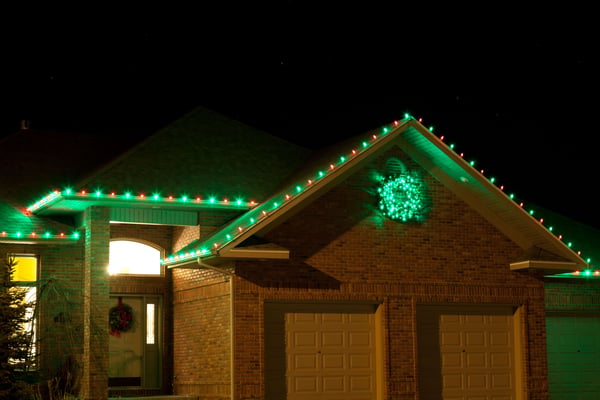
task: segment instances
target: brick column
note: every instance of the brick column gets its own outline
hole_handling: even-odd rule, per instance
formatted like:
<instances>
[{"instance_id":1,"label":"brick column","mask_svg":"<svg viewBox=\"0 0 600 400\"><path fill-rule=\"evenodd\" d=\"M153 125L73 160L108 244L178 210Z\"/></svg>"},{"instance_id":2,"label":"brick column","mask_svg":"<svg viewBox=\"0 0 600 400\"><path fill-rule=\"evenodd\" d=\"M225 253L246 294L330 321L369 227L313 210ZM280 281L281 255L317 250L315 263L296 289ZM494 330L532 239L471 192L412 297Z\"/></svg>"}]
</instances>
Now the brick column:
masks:
<instances>
[{"instance_id":1,"label":"brick column","mask_svg":"<svg viewBox=\"0 0 600 400\"><path fill-rule=\"evenodd\" d=\"M107 207L91 206L84 213L85 235L85 254L83 278L84 306L83 314L84 320L83 355L82 363L83 371L80 396L87 400L104 400L108 398L108 356L109 344L108 334L109 278L107 270L109 259L109 242L110 238L109 211Z\"/></svg>"}]
</instances>

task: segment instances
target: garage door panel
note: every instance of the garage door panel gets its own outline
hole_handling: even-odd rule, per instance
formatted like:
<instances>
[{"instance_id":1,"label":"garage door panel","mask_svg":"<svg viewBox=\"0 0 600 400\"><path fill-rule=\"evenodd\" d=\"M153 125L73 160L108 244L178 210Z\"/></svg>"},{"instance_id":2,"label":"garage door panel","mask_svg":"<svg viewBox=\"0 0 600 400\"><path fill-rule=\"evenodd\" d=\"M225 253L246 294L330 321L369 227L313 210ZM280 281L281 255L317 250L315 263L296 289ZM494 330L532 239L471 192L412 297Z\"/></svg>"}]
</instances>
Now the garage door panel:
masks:
<instances>
[{"instance_id":1,"label":"garage door panel","mask_svg":"<svg viewBox=\"0 0 600 400\"><path fill-rule=\"evenodd\" d=\"M463 356L462 352L458 351L459 352L447 352L441 355L441 363L442 367L447 369L452 368L463 368Z\"/></svg>"},{"instance_id":2,"label":"garage door panel","mask_svg":"<svg viewBox=\"0 0 600 400\"><path fill-rule=\"evenodd\" d=\"M486 316L477 314L473 315L470 315L458 316L457 320L463 325L473 324L474 325L479 326L486 323Z\"/></svg>"},{"instance_id":3,"label":"garage door panel","mask_svg":"<svg viewBox=\"0 0 600 400\"><path fill-rule=\"evenodd\" d=\"M350 391L355 393L360 392L371 394L370 393L374 392L374 382L373 377L369 375L363 376L349 376L350 387Z\"/></svg>"},{"instance_id":4,"label":"garage door panel","mask_svg":"<svg viewBox=\"0 0 600 400\"><path fill-rule=\"evenodd\" d=\"M341 354L322 354L322 366L324 370L339 369L343 369L346 364L345 359L347 355L343 353Z\"/></svg>"},{"instance_id":5,"label":"garage door panel","mask_svg":"<svg viewBox=\"0 0 600 400\"><path fill-rule=\"evenodd\" d=\"M491 331L493 332L489 332L489 342L491 346L510 346L510 335L508 332L504 331L499 332L495 332Z\"/></svg>"},{"instance_id":6,"label":"garage door panel","mask_svg":"<svg viewBox=\"0 0 600 400\"><path fill-rule=\"evenodd\" d=\"M322 392L328 392L326 393L337 392L335 393L343 392L346 385L346 381L345 376L341 375L336 376L327 376L322 378L323 384L323 388Z\"/></svg>"},{"instance_id":7,"label":"garage door panel","mask_svg":"<svg viewBox=\"0 0 600 400\"><path fill-rule=\"evenodd\" d=\"M507 373L508 374L493 374L491 377L491 385L492 389L508 389L512 387L513 386L512 377L511 375Z\"/></svg>"},{"instance_id":8,"label":"garage door panel","mask_svg":"<svg viewBox=\"0 0 600 400\"><path fill-rule=\"evenodd\" d=\"M332 324L336 323L343 324L346 322L343 314L333 313L321 313L319 314L314 314L316 318L317 319L318 319L323 323L332 323Z\"/></svg>"},{"instance_id":9,"label":"garage door panel","mask_svg":"<svg viewBox=\"0 0 600 400\"><path fill-rule=\"evenodd\" d=\"M318 383L316 378L312 376L297 376L292 379L292 384L295 392L302 393L315 393L318 387Z\"/></svg>"},{"instance_id":10,"label":"garage door panel","mask_svg":"<svg viewBox=\"0 0 600 400\"><path fill-rule=\"evenodd\" d=\"M364 369L371 370L374 366L372 362L373 358L372 354L367 353L363 354L349 354L349 368L356 370L360 369Z\"/></svg>"},{"instance_id":11,"label":"garage door panel","mask_svg":"<svg viewBox=\"0 0 600 400\"><path fill-rule=\"evenodd\" d=\"M464 389L463 379L463 375L459 373L454 374L450 373L448 373L443 376L443 387L447 389Z\"/></svg>"},{"instance_id":12,"label":"garage door panel","mask_svg":"<svg viewBox=\"0 0 600 400\"><path fill-rule=\"evenodd\" d=\"M487 400L507 398L511 400L515 399L515 390L513 308L508 306L495 307L477 306L420 306L417 310L417 323L421 398L461 399L461 400L481 398Z\"/></svg>"},{"instance_id":13,"label":"garage door panel","mask_svg":"<svg viewBox=\"0 0 600 400\"><path fill-rule=\"evenodd\" d=\"M498 353L496 352L492 352L489 354L490 362L490 366L495 369L504 368L512 368L511 362L511 358L506 352L502 352Z\"/></svg>"},{"instance_id":14,"label":"garage door panel","mask_svg":"<svg viewBox=\"0 0 600 400\"><path fill-rule=\"evenodd\" d=\"M490 387L487 374L480 374L474 373L476 374L467 374L466 377L467 386L467 390L477 390L486 389Z\"/></svg>"},{"instance_id":15,"label":"garage door panel","mask_svg":"<svg viewBox=\"0 0 600 400\"><path fill-rule=\"evenodd\" d=\"M295 313L297 314L290 315L289 318L293 318L293 322L296 324L301 324L305 323L309 325L316 323L319 316L314 314L308 313Z\"/></svg>"},{"instance_id":16,"label":"garage door panel","mask_svg":"<svg viewBox=\"0 0 600 400\"><path fill-rule=\"evenodd\" d=\"M344 338L345 336L345 332L340 330L341 331L330 331L321 333L321 342L323 346L330 347L336 347L334 346L343 347L345 344Z\"/></svg>"},{"instance_id":17,"label":"garage door panel","mask_svg":"<svg viewBox=\"0 0 600 400\"><path fill-rule=\"evenodd\" d=\"M355 347L364 347L371 348L373 345L373 336L371 332L350 331L348 334L348 342L350 346Z\"/></svg>"},{"instance_id":18,"label":"garage door panel","mask_svg":"<svg viewBox=\"0 0 600 400\"><path fill-rule=\"evenodd\" d=\"M318 363L317 356L314 354L294 354L292 358L293 360L293 367L298 370L299 369L312 369L316 368Z\"/></svg>"},{"instance_id":19,"label":"garage door panel","mask_svg":"<svg viewBox=\"0 0 600 400\"><path fill-rule=\"evenodd\" d=\"M486 336L487 332L475 331L477 332L470 331L466 331L468 332L464 332L465 342L466 346L485 346L486 344Z\"/></svg>"},{"instance_id":20,"label":"garage door panel","mask_svg":"<svg viewBox=\"0 0 600 400\"><path fill-rule=\"evenodd\" d=\"M486 368L488 365L487 358L488 354L484 352L470 352L468 353L464 353L466 360L466 367L476 369Z\"/></svg>"},{"instance_id":21,"label":"garage door panel","mask_svg":"<svg viewBox=\"0 0 600 400\"><path fill-rule=\"evenodd\" d=\"M441 332L440 335L440 340L441 338L440 344L443 346L461 346L462 344L462 340L463 336L458 332Z\"/></svg>"},{"instance_id":22,"label":"garage door panel","mask_svg":"<svg viewBox=\"0 0 600 400\"><path fill-rule=\"evenodd\" d=\"M287 399L319 399L370 400L375 399L375 354L374 331L374 314L370 313L335 312L319 313L291 313L284 313L286 337L291 338L286 344L286 352L288 360L286 373L288 382Z\"/></svg>"}]
</instances>

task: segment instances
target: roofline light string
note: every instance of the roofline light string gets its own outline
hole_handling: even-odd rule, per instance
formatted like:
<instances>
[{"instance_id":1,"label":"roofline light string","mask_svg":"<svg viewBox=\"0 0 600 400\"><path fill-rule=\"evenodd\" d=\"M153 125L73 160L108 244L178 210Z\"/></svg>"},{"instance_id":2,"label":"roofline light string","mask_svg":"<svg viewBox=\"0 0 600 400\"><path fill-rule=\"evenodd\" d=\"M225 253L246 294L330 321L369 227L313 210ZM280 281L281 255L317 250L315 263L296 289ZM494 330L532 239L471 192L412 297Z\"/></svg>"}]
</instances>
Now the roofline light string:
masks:
<instances>
[{"instance_id":1,"label":"roofline light string","mask_svg":"<svg viewBox=\"0 0 600 400\"><path fill-rule=\"evenodd\" d=\"M125 192L121 195L114 192L105 193L98 190L91 192L84 190L75 191L70 188L66 188L62 191L56 190L47 195L33 204L26 208L25 213L34 213L43 208L48 207L61 200L68 199L101 199L107 201L134 201L146 204L161 204L165 205L180 204L184 204L209 206L213 205L216 206L238 208L252 208L257 204L254 200L248 201L240 199L231 200L227 197L220 200L213 196L205 198L198 196L192 197L185 195L178 197L171 195L165 197L155 192L148 197L144 192L133 196L132 192Z\"/></svg>"},{"instance_id":2,"label":"roofline light string","mask_svg":"<svg viewBox=\"0 0 600 400\"><path fill-rule=\"evenodd\" d=\"M6 240L10 239L15 240L58 240L56 239L64 240L77 240L81 237L79 232L65 233L66 232L53 233L49 231L46 231L42 233L35 232L35 231L27 233L22 231L22 230L10 232L3 230L0 233L0 240L4 239Z\"/></svg>"}]
</instances>

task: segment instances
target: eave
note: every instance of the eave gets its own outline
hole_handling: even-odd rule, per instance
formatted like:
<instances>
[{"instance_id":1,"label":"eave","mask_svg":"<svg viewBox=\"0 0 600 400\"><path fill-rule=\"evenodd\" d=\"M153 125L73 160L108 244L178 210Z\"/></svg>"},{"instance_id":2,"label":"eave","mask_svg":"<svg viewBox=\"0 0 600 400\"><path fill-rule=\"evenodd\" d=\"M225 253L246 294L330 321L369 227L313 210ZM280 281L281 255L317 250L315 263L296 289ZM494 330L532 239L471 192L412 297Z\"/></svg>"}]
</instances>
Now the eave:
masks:
<instances>
[{"instance_id":1,"label":"eave","mask_svg":"<svg viewBox=\"0 0 600 400\"><path fill-rule=\"evenodd\" d=\"M81 212L91 206L101 206L125 208L143 208L173 210L196 210L205 208L214 209L248 210L256 205L253 201L232 200L226 199L219 200L212 198L189 198L185 196L180 197L138 194L123 193L123 194L80 191L67 190L61 191L54 191L27 208L28 212L39 216L62 214L72 214Z\"/></svg>"},{"instance_id":2,"label":"eave","mask_svg":"<svg viewBox=\"0 0 600 400\"><path fill-rule=\"evenodd\" d=\"M514 271L519 271L534 270L541 271L545 276L549 276L557 274L570 273L577 270L581 266L574 262L552 261L525 260L527 261L514 262L510 264L510 269Z\"/></svg>"}]
</instances>

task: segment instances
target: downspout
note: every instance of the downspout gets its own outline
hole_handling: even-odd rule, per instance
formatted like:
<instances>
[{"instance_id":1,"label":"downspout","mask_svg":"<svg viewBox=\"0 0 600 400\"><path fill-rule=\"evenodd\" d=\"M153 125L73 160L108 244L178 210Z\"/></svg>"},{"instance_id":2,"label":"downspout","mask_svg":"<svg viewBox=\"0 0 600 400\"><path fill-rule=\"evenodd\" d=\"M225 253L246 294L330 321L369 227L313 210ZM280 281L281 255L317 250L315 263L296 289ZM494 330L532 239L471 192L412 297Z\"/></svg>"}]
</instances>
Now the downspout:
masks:
<instances>
[{"instance_id":1,"label":"downspout","mask_svg":"<svg viewBox=\"0 0 600 400\"><path fill-rule=\"evenodd\" d=\"M229 317L230 331L230 349L231 347L230 356L230 388L231 400L235 399L234 392L235 388L234 381L234 343L234 294L234 277L235 273L224 269L213 266L202 261L201 257L197 257L196 261L199 266L218 272L228 277L230 284L230 313Z\"/></svg>"}]
</instances>

